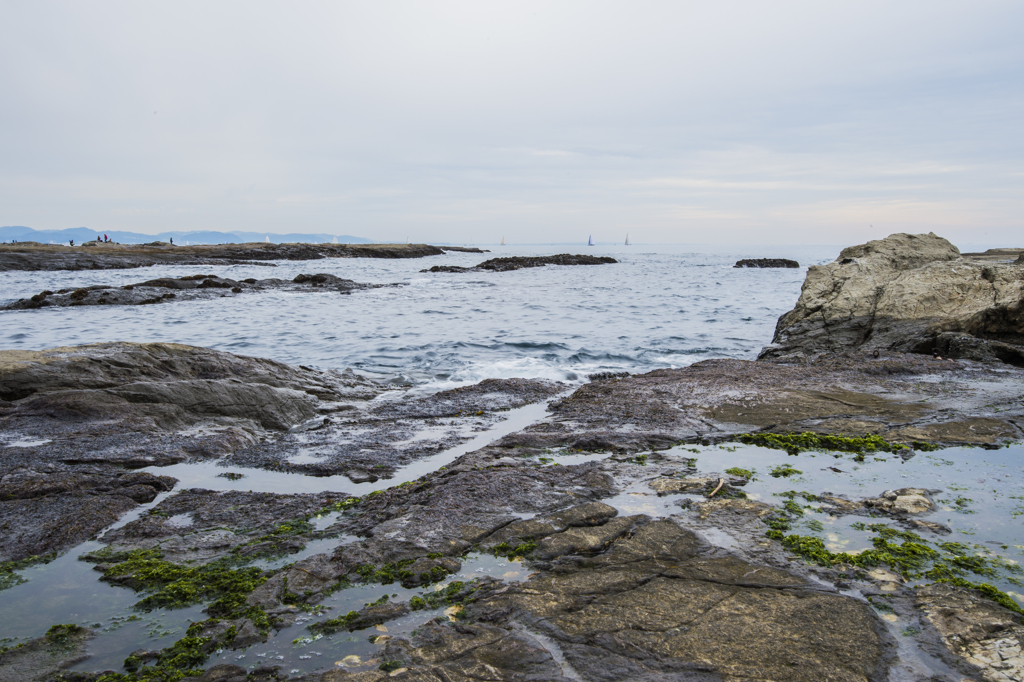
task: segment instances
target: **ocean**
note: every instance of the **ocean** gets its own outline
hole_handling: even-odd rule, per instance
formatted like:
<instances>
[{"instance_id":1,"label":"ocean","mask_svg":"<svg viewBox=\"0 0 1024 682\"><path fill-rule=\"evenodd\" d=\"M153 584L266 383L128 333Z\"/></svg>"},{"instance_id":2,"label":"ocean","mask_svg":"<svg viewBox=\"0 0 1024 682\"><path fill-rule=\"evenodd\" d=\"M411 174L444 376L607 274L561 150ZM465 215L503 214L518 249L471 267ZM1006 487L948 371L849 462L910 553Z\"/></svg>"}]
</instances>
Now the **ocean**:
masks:
<instances>
[{"instance_id":1,"label":"ocean","mask_svg":"<svg viewBox=\"0 0 1024 682\"><path fill-rule=\"evenodd\" d=\"M541 378L576 383L597 372L642 372L720 357L752 359L772 338L777 318L795 305L808 266L833 261L842 247L602 246L495 246L486 254L452 252L442 256L417 259L328 259L313 261L278 261L276 266L179 266L100 271L4 273L3 303L51 290L104 284L118 286L164 276L212 274L233 278L291 278L300 273L328 273L363 283L396 283L402 286L352 292L270 292L211 300L145 306L57 308L3 313L0 349L39 349L104 341L177 342L326 369L349 368L378 380L430 389L449 388L491 378ZM614 256L620 263L595 266L548 266L501 273L420 273L435 264L471 266L493 257L566 253ZM798 269L734 269L736 260L753 257L791 258L801 263Z\"/></svg>"}]
</instances>

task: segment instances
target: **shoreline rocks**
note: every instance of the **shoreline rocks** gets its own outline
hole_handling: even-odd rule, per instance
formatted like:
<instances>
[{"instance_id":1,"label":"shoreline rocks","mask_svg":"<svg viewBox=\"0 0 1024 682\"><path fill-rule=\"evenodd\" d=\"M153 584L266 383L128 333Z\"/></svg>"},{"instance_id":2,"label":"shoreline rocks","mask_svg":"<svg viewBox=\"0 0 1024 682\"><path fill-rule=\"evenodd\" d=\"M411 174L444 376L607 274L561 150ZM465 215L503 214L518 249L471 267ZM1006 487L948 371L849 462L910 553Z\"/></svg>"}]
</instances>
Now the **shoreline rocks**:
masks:
<instances>
[{"instance_id":1,"label":"shoreline rocks","mask_svg":"<svg viewBox=\"0 0 1024 682\"><path fill-rule=\"evenodd\" d=\"M66 288L54 292L46 290L27 299L21 299L5 306L0 306L0 310L24 310L48 307L65 307L107 305L146 305L195 300L203 300L271 290L286 291L333 291L344 294L367 289L402 286L401 284L364 284L322 273L312 275L300 274L290 281L278 279L267 279L259 280L252 278L239 281L214 275L194 275L177 278L160 278L118 287L98 285L81 288Z\"/></svg>"},{"instance_id":2,"label":"shoreline rocks","mask_svg":"<svg viewBox=\"0 0 1024 682\"><path fill-rule=\"evenodd\" d=\"M930 232L926 235L895 234L883 239L844 249L833 263L809 268L800 297L794 309L779 318L772 343L761 351L759 358L798 362L825 355L857 350L911 352L1024 366L1024 269L1018 264L985 263L964 259L954 245Z\"/></svg>"},{"instance_id":3,"label":"shoreline rocks","mask_svg":"<svg viewBox=\"0 0 1024 682\"><path fill-rule=\"evenodd\" d=\"M423 244L307 244L303 243L281 244L259 243L183 246L156 242L140 245L88 242L80 246L46 245L30 242L12 244L0 244L0 271L21 270L25 271L90 270L146 267L159 264L193 265L262 264L275 260L313 260L327 258L415 258L442 255L447 251L484 253L483 250L465 247L441 247Z\"/></svg>"}]
</instances>

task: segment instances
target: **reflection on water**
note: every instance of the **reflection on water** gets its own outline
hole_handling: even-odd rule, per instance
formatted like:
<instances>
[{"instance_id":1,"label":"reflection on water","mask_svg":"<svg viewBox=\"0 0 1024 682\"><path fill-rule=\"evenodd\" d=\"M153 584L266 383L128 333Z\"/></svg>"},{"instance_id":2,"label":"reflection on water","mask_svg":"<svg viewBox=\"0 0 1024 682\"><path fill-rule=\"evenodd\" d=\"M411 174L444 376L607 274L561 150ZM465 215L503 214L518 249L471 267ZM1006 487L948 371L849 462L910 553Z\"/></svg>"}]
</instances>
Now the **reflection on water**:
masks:
<instances>
[{"instance_id":1,"label":"reflection on water","mask_svg":"<svg viewBox=\"0 0 1024 682\"><path fill-rule=\"evenodd\" d=\"M885 491L906 488L939 490L932 495L937 507L931 512L910 517L942 524L951 529L950 535L939 535L920 529L913 530L931 543L956 542L969 546L974 555L997 558L1014 567L1024 559L1024 445L1017 444L995 450L964 447L915 454L909 461L890 453L867 454L862 462L855 462L853 454L805 452L793 457L782 451L744 445L700 447L697 465L702 472L721 472L734 466L755 472L755 478L742 489L750 498L779 506L787 500L779 495L791 491L842 496L855 501L877 497ZM883 523L903 529L896 521L878 512L876 518L850 514L833 516L821 509L821 504L796 497L805 514L797 518L790 533L820 537L830 551L854 553L872 548L873 534L861 524ZM1024 591L1012 575L974 577L974 581L991 583L1024 604ZM788 465L799 472L788 477L772 477L769 472L779 465ZM690 456L691 450L679 448L669 453ZM698 501L704 497L689 496Z\"/></svg>"}]
</instances>

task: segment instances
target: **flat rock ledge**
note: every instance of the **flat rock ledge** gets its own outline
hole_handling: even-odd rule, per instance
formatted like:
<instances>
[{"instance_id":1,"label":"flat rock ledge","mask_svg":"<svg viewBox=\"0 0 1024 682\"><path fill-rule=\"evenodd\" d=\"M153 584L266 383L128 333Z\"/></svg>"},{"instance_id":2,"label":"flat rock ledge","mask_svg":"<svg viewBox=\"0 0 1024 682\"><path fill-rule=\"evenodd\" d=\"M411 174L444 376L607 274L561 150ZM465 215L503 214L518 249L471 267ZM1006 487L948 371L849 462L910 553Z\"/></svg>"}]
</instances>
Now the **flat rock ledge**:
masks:
<instances>
[{"instance_id":1,"label":"flat rock ledge","mask_svg":"<svg viewBox=\"0 0 1024 682\"><path fill-rule=\"evenodd\" d=\"M196 300L205 300L266 291L327 292L332 291L347 295L354 291L385 287L396 287L402 284L369 284L359 283L330 274L300 274L291 280L250 278L238 281L213 275L198 274L176 278L159 278L117 287L100 285L77 288L67 288L56 291L45 290L27 299L21 299L0 308L0 310L26 310L47 307L67 307L109 305L147 305Z\"/></svg>"},{"instance_id":2,"label":"flat rock ledge","mask_svg":"<svg viewBox=\"0 0 1024 682\"><path fill-rule=\"evenodd\" d=\"M455 266L434 266L420 272L448 272L457 273L490 271L501 272L551 265L595 265L617 263L618 261L610 257L601 257L586 255L559 254L551 256L535 257L516 256L490 259L470 268Z\"/></svg>"},{"instance_id":3,"label":"flat rock ledge","mask_svg":"<svg viewBox=\"0 0 1024 682\"><path fill-rule=\"evenodd\" d=\"M798 261L788 259L768 258L762 258L760 259L742 259L736 262L733 268L800 268Z\"/></svg>"},{"instance_id":4,"label":"flat rock ledge","mask_svg":"<svg viewBox=\"0 0 1024 682\"><path fill-rule=\"evenodd\" d=\"M484 253L479 249L464 247L441 247L423 244L311 244L301 243L281 244L259 243L181 246L160 242L136 245L96 242L87 242L79 246L59 245L46 245L34 242L20 242L15 244L0 244L0 271L18 270L37 271L112 269L146 267L159 264L194 265L252 264L278 260L312 260L328 258L417 258L442 255L447 251L466 251Z\"/></svg>"}]
</instances>

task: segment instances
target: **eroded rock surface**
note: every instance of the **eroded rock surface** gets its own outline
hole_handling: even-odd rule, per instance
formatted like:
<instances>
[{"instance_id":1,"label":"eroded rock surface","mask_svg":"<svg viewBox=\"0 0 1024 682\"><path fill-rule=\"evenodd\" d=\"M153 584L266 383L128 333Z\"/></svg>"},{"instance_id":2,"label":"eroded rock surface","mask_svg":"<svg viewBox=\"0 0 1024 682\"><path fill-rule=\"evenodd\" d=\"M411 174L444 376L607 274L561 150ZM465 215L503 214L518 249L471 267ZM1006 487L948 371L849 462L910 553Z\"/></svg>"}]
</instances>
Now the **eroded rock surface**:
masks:
<instances>
[{"instance_id":1,"label":"eroded rock surface","mask_svg":"<svg viewBox=\"0 0 1024 682\"><path fill-rule=\"evenodd\" d=\"M362 410L344 410L273 440L250 444L237 450L225 460L225 464L283 470L320 476L345 474L354 482L372 482L389 477L397 467L438 453L469 441L477 432L484 431L503 420L509 410L545 400L565 390L565 385L556 382L520 379L489 379L477 384L418 397L381 402Z\"/></svg>"},{"instance_id":2,"label":"eroded rock surface","mask_svg":"<svg viewBox=\"0 0 1024 682\"><path fill-rule=\"evenodd\" d=\"M408 641L390 640L383 656L436 679L487 669L489 679L619 680L692 679L860 680L881 679L887 670L888 637L872 611L864 602L818 589L794 574L713 552L694 534L669 521L637 520L634 534L610 543L608 550L594 554L592 547L580 554L574 544L564 542L558 560L526 582L491 591L466 608L467 625L434 623Z\"/></svg>"},{"instance_id":3,"label":"eroded rock surface","mask_svg":"<svg viewBox=\"0 0 1024 682\"><path fill-rule=\"evenodd\" d=\"M349 372L325 372L176 344L105 343L40 351L0 351L0 430L3 456L0 469L0 557L8 561L65 549L86 539L141 502L149 502L172 486L175 480L128 470L220 455L280 433L319 414L363 403L381 393L382 388Z\"/></svg>"},{"instance_id":4,"label":"eroded rock surface","mask_svg":"<svg viewBox=\"0 0 1024 682\"><path fill-rule=\"evenodd\" d=\"M929 624L936 629L949 657L950 663L969 672L979 671L983 679L990 682L1014 681L1024 679L1024 629L1020 616L985 598L974 590L943 584L933 584L918 590L916 604Z\"/></svg>"},{"instance_id":5,"label":"eroded rock surface","mask_svg":"<svg viewBox=\"0 0 1024 682\"><path fill-rule=\"evenodd\" d=\"M810 267L795 309L779 318L772 344L762 350L760 358L799 360L856 349L931 353L935 350L958 357L954 342L937 340L945 332L973 338L974 350L958 356L976 360L992 359L1024 367L1024 269L1020 265L967 260L946 240L931 233L925 235L895 234L883 239L844 249L833 263Z\"/></svg>"},{"instance_id":6,"label":"eroded rock surface","mask_svg":"<svg viewBox=\"0 0 1024 682\"><path fill-rule=\"evenodd\" d=\"M708 360L680 369L667 369L586 384L567 397L551 405L551 417L501 441L501 446L530 448L565 447L593 450L639 451L663 449L681 441L717 440L761 429L776 432L811 432L861 437L876 433L891 441L910 443L917 441L970 444L998 443L1022 437L1016 422L1024 413L1019 394L1024 372L1014 367L940 361L914 354L887 353L877 358L866 353L825 357L800 365L762 361Z\"/></svg>"}]
</instances>

